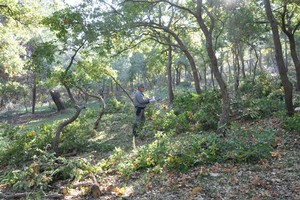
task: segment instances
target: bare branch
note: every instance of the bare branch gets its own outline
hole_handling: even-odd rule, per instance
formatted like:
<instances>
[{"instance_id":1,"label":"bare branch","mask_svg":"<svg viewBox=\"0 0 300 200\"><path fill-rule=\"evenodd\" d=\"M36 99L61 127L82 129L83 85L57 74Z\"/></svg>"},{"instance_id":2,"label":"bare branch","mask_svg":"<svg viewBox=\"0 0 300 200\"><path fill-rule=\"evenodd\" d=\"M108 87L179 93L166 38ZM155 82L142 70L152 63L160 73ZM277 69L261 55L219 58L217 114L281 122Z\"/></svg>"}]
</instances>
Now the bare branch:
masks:
<instances>
[{"instance_id":1,"label":"bare branch","mask_svg":"<svg viewBox=\"0 0 300 200\"><path fill-rule=\"evenodd\" d=\"M116 79L116 78L113 77L109 72L105 72L105 74L109 76L109 77L113 79L113 80L125 93L131 101L133 104L133 99L132 98L128 93L121 85Z\"/></svg>"},{"instance_id":2,"label":"bare branch","mask_svg":"<svg viewBox=\"0 0 300 200\"><path fill-rule=\"evenodd\" d=\"M86 41L85 39L80 46L76 49L75 50L75 51L72 57L71 58L70 62L65 71L64 75L66 76L74 61L77 54L81 48L85 45Z\"/></svg>"}]
</instances>

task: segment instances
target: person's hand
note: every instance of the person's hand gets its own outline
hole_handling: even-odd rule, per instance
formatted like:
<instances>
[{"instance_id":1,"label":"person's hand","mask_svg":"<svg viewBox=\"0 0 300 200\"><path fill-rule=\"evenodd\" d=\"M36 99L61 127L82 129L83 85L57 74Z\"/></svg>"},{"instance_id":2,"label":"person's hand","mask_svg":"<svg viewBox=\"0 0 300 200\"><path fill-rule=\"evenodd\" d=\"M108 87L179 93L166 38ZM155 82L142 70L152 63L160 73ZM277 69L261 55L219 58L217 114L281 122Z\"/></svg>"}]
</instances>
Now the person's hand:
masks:
<instances>
[{"instance_id":1,"label":"person's hand","mask_svg":"<svg viewBox=\"0 0 300 200\"><path fill-rule=\"evenodd\" d=\"M149 99L150 104L151 102L155 102L156 100L154 96L153 97Z\"/></svg>"}]
</instances>

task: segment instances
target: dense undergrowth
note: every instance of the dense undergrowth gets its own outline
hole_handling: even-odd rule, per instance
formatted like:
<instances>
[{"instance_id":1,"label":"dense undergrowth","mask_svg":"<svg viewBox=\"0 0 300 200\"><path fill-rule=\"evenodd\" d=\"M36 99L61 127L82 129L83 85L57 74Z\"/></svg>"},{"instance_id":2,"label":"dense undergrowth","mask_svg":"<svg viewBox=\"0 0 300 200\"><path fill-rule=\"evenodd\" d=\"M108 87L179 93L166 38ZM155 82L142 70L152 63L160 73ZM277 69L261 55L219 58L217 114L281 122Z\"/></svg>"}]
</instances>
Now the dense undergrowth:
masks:
<instances>
[{"instance_id":1,"label":"dense undergrowth","mask_svg":"<svg viewBox=\"0 0 300 200\"><path fill-rule=\"evenodd\" d=\"M88 108L82 116L63 130L59 148L62 155L57 157L49 150L54 137L54 131L60 121L48 123L42 123L34 129L29 129L22 125L15 126L7 123L2 123L0 128L1 132L0 162L2 172L0 176L1 184L5 184L9 190L18 191L41 191L46 192L52 189L52 185L57 181L69 179L73 181L84 180L92 174L100 174L104 171L111 170L117 171L120 176L127 177L132 173L139 170L149 170L155 173L159 173L163 170L178 171L185 171L197 165L225 162L241 163L246 162L254 162L271 157L271 153L276 147L276 130L272 128L261 130L255 128L246 128L233 121L228 129L226 138L222 138L215 134L218 120L221 110L221 98L218 90L211 90L198 94L187 92L181 92L177 94L174 103L171 107L162 102L148 107L146 114L149 122L143 131L149 142L136 148L122 148L116 143L101 143L100 140L95 140L99 135L101 131L92 129L92 123L97 115L96 108ZM276 116L282 120L283 127L288 131L293 131L300 133L300 117L298 113L291 117L285 117L282 88L275 84L270 83L269 78L264 76L259 78L254 86L248 81L243 82L232 103L231 118L245 121L253 121L272 116ZM108 135L114 133L121 141L125 137L131 137L130 133L126 136L122 130L124 126L130 127L133 118L130 105L114 98L110 99L106 113L107 118L103 119L100 129L107 131ZM91 152L98 154L109 153L109 155L96 162ZM70 158L63 156L74 152L79 156Z\"/></svg>"}]
</instances>

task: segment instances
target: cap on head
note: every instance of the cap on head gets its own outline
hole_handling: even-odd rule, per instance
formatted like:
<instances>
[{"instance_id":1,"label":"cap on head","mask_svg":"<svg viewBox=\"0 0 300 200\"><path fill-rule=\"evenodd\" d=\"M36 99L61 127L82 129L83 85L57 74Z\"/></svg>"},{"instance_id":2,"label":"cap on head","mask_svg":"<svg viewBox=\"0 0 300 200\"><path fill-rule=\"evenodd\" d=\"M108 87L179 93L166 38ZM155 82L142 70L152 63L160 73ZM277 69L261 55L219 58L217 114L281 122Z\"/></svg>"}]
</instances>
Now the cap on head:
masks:
<instances>
[{"instance_id":1,"label":"cap on head","mask_svg":"<svg viewBox=\"0 0 300 200\"><path fill-rule=\"evenodd\" d=\"M138 89L143 88L144 88L144 84L139 84L138 87Z\"/></svg>"}]
</instances>

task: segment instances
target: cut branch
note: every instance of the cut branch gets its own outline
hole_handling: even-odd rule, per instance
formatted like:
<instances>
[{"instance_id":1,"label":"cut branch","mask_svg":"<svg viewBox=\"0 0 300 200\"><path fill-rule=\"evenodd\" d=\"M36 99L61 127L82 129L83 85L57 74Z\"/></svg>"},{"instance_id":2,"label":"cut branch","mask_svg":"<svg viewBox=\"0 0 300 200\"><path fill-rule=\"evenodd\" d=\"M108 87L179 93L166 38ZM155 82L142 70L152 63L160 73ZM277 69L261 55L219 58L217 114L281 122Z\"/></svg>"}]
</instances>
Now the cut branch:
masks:
<instances>
[{"instance_id":1,"label":"cut branch","mask_svg":"<svg viewBox=\"0 0 300 200\"><path fill-rule=\"evenodd\" d=\"M78 89L86 95L97 99L101 102L102 102L102 109L99 110L98 116L94 124L94 127L93 127L95 130L98 129L99 125L100 122L104 113L106 106L106 105L105 101L101 95L99 96L91 94L79 87L77 87Z\"/></svg>"},{"instance_id":2,"label":"cut branch","mask_svg":"<svg viewBox=\"0 0 300 200\"><path fill-rule=\"evenodd\" d=\"M20 198L24 198L28 196L33 194L34 193L25 192L23 193L8 194L0 193L0 198L3 199L11 199ZM45 198L50 199L48 198L58 199L58 198L60 199L64 197L64 195L62 194L51 194L43 196Z\"/></svg>"}]
</instances>

